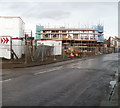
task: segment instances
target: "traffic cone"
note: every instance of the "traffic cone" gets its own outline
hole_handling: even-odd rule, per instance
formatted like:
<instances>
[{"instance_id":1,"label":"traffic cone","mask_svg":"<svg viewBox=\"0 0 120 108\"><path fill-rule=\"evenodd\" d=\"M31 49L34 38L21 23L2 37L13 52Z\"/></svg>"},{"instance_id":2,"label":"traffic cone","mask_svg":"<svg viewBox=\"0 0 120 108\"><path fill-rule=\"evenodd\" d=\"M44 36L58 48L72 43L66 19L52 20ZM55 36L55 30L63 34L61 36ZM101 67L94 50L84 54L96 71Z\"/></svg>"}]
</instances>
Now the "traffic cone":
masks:
<instances>
[{"instance_id":1,"label":"traffic cone","mask_svg":"<svg viewBox=\"0 0 120 108\"><path fill-rule=\"evenodd\" d=\"M48 56L50 56L49 52L47 55Z\"/></svg>"},{"instance_id":2,"label":"traffic cone","mask_svg":"<svg viewBox=\"0 0 120 108\"><path fill-rule=\"evenodd\" d=\"M78 56L77 52L76 55L77 56Z\"/></svg>"},{"instance_id":3,"label":"traffic cone","mask_svg":"<svg viewBox=\"0 0 120 108\"><path fill-rule=\"evenodd\" d=\"M74 57L73 52L72 54L71 52L70 57Z\"/></svg>"}]
</instances>

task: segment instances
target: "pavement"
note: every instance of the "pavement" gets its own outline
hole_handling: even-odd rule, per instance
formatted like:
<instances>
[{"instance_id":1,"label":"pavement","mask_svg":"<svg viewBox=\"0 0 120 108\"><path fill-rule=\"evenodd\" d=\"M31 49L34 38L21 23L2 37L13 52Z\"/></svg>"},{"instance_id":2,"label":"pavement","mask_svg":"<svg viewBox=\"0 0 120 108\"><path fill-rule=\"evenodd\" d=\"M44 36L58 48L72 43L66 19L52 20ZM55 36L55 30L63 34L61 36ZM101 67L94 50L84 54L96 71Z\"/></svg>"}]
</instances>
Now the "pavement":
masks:
<instances>
[{"instance_id":1,"label":"pavement","mask_svg":"<svg viewBox=\"0 0 120 108\"><path fill-rule=\"evenodd\" d=\"M56 59L53 58L53 57L49 59L45 59L44 61L41 61L39 58L38 61L29 61L26 63L24 59L26 58L22 58L22 61L21 59L19 60L2 60L1 65L2 65L1 68L4 69L9 69L20 68L31 67L36 66L45 65L58 62L65 61L73 59L74 58L64 58L64 59L61 57L56 57ZM75 57L74 59L76 59Z\"/></svg>"},{"instance_id":2,"label":"pavement","mask_svg":"<svg viewBox=\"0 0 120 108\"><path fill-rule=\"evenodd\" d=\"M82 59L87 58L92 56L96 56L96 55L83 55L85 56L77 57L68 57L56 56L46 57L45 59L45 56L43 62L41 58L37 58L39 59L33 61L29 60L26 62L25 63L25 58L24 57L20 59L16 60L18 59L6 60L7 59L0 60L1 61L0 64L1 65L0 68L3 69L11 69L20 68L31 67L45 65L54 63L66 61L76 59L80 59L78 58ZM98 56L100 55L97 55L97 57Z\"/></svg>"},{"instance_id":3,"label":"pavement","mask_svg":"<svg viewBox=\"0 0 120 108\"><path fill-rule=\"evenodd\" d=\"M110 101L108 99L110 92L110 81L114 80L115 72L118 68L118 55L117 53L115 54L109 54L97 56L93 56L86 58L84 58L80 59L80 58L67 61L44 65L40 66L21 68L4 69L2 70L3 76L3 80L1 81L2 85L2 90L3 97L2 101L3 106L114 106L118 106L118 98L116 98L118 95L117 91L119 87L118 85L115 90L116 90L115 93L112 98L112 101ZM114 99L115 102L113 102Z\"/></svg>"},{"instance_id":4,"label":"pavement","mask_svg":"<svg viewBox=\"0 0 120 108\"><path fill-rule=\"evenodd\" d=\"M110 99L111 105L112 105L116 106L120 104L119 102L120 102L119 98L120 94L118 91L120 91L120 87L119 89L120 85L120 84L119 82L114 91L114 93L111 100Z\"/></svg>"}]
</instances>

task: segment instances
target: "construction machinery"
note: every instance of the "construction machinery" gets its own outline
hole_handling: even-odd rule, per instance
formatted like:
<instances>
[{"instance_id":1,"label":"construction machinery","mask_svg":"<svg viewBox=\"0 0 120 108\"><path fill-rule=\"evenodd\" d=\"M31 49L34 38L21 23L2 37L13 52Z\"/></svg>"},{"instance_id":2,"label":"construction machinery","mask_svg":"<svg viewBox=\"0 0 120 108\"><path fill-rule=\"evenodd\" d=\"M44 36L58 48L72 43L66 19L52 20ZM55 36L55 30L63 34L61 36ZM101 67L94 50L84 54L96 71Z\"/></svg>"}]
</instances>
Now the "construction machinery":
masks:
<instances>
[{"instance_id":1,"label":"construction machinery","mask_svg":"<svg viewBox=\"0 0 120 108\"><path fill-rule=\"evenodd\" d=\"M64 43L65 47L64 46L64 51L68 57L77 57L82 55L83 54L83 50L79 47L74 46L70 46L70 43Z\"/></svg>"}]
</instances>

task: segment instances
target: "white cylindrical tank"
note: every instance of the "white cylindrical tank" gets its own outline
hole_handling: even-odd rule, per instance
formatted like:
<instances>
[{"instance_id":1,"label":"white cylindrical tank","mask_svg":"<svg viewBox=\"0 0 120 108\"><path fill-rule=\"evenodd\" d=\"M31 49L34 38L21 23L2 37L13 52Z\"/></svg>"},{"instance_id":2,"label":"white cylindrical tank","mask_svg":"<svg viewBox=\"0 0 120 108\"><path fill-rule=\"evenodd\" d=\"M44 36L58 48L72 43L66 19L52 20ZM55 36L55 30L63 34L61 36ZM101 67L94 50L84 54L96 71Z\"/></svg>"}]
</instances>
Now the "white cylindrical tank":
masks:
<instances>
[{"instance_id":1,"label":"white cylindrical tank","mask_svg":"<svg viewBox=\"0 0 120 108\"><path fill-rule=\"evenodd\" d=\"M22 52L22 54L25 54L25 42L24 38L21 42Z\"/></svg>"},{"instance_id":2,"label":"white cylindrical tank","mask_svg":"<svg viewBox=\"0 0 120 108\"><path fill-rule=\"evenodd\" d=\"M24 37L24 34L25 24L21 18L19 17L4 17L0 16L0 36L11 36L13 38L19 38Z\"/></svg>"},{"instance_id":3,"label":"white cylindrical tank","mask_svg":"<svg viewBox=\"0 0 120 108\"><path fill-rule=\"evenodd\" d=\"M22 56L22 52L23 54L22 50L22 46L23 48L22 43L22 39L18 38L12 38L12 50L14 51L18 58L21 58ZM15 59L15 56L14 57Z\"/></svg>"}]
</instances>

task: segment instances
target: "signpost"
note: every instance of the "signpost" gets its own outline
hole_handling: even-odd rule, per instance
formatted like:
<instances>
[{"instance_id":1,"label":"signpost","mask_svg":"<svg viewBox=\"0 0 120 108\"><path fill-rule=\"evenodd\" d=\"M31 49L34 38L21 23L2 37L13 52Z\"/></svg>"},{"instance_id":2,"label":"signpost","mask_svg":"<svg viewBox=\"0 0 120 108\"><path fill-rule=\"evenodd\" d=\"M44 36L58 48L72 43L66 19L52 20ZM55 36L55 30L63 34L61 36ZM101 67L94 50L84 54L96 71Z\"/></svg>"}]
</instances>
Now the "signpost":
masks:
<instances>
[{"instance_id":1,"label":"signpost","mask_svg":"<svg viewBox=\"0 0 120 108\"><path fill-rule=\"evenodd\" d=\"M11 41L11 37L9 36L0 36L0 57L8 59L11 59L11 45L12 45Z\"/></svg>"},{"instance_id":2,"label":"signpost","mask_svg":"<svg viewBox=\"0 0 120 108\"><path fill-rule=\"evenodd\" d=\"M0 44L7 44L10 40L8 37L0 37Z\"/></svg>"}]
</instances>

